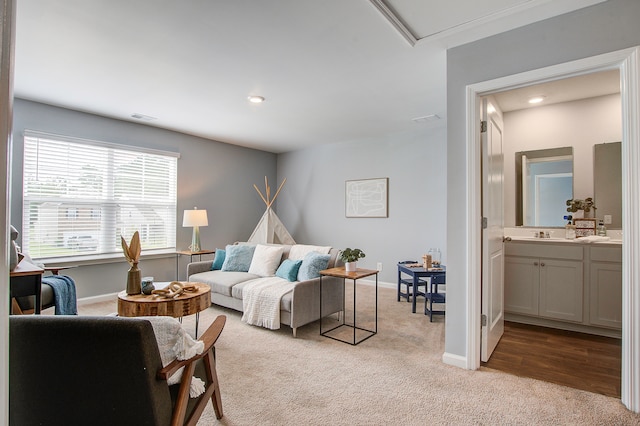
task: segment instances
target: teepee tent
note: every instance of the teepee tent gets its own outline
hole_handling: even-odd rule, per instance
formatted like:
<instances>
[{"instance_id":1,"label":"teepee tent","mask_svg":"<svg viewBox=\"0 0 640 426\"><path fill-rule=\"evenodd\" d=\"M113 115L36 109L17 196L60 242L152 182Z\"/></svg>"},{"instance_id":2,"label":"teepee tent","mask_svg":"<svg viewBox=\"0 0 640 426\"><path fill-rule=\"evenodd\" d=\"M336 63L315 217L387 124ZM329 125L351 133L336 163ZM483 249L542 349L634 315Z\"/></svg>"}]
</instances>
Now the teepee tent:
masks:
<instances>
[{"instance_id":1,"label":"teepee tent","mask_svg":"<svg viewBox=\"0 0 640 426\"><path fill-rule=\"evenodd\" d=\"M248 241L258 243L296 244L294 240L276 214L271 208L272 205L286 181L286 177L283 181L272 199L270 197L270 188L268 185L267 179L265 176L266 196L262 194L255 184L254 187L266 204L267 208Z\"/></svg>"}]
</instances>

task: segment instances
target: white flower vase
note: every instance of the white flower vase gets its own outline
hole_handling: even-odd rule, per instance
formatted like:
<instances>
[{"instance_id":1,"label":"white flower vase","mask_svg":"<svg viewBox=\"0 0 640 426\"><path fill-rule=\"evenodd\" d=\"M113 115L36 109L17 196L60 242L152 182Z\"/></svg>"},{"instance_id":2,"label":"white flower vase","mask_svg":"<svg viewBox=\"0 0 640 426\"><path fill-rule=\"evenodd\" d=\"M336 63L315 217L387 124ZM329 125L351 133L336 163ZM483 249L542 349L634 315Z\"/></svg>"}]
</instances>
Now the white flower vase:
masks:
<instances>
[{"instance_id":1,"label":"white flower vase","mask_svg":"<svg viewBox=\"0 0 640 426\"><path fill-rule=\"evenodd\" d=\"M346 262L345 265L345 271L348 272L355 272L357 269L357 261L352 261L354 262Z\"/></svg>"}]
</instances>

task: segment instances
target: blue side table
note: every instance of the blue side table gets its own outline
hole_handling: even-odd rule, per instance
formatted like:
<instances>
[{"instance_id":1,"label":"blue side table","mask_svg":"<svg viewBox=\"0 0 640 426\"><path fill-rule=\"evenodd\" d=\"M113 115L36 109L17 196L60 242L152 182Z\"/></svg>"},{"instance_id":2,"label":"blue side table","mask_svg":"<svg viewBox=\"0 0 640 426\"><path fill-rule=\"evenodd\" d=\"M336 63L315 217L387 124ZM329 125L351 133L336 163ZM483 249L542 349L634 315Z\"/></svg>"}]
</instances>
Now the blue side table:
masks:
<instances>
[{"instance_id":1,"label":"blue side table","mask_svg":"<svg viewBox=\"0 0 640 426\"><path fill-rule=\"evenodd\" d=\"M425 291L425 295L429 308L425 308L425 314L429 314L432 321L432 314L444 314L444 311L433 311L432 303L445 303L446 299L445 295L438 292L438 285L446 283L446 267L442 264L438 270L430 269L426 269L421 266L417 267L409 267L404 263L398 263L398 300L399 300L403 274L407 275L411 277L413 298L412 299L412 313L416 313L416 295L424 293L417 293L421 278L431 278L430 291Z\"/></svg>"}]
</instances>

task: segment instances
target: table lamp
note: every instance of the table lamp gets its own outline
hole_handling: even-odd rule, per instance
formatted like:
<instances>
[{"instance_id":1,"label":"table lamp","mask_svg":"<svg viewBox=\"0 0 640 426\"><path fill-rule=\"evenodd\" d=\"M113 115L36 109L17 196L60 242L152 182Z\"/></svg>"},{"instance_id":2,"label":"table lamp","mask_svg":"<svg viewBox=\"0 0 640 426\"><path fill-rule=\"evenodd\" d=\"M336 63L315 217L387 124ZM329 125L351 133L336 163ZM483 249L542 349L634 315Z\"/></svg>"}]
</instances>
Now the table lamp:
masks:
<instances>
[{"instance_id":1,"label":"table lamp","mask_svg":"<svg viewBox=\"0 0 640 426\"><path fill-rule=\"evenodd\" d=\"M199 252L201 249L200 243L200 239L199 226L208 226L207 210L199 210L195 206L193 210L185 210L183 218L183 227L193 227L192 242L189 248L192 252Z\"/></svg>"}]
</instances>

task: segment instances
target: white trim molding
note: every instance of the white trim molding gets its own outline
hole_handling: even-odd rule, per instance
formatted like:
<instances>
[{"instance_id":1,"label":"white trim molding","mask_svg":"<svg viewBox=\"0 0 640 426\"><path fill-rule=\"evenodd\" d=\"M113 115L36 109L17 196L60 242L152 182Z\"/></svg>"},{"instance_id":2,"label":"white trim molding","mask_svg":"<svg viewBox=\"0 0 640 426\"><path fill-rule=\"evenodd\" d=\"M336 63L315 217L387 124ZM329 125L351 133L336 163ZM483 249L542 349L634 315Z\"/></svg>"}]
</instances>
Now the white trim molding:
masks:
<instances>
[{"instance_id":1,"label":"white trim molding","mask_svg":"<svg viewBox=\"0 0 640 426\"><path fill-rule=\"evenodd\" d=\"M468 357L465 357L458 355L445 352L442 356L443 363L454 366L460 368L467 369Z\"/></svg>"},{"instance_id":2,"label":"white trim molding","mask_svg":"<svg viewBox=\"0 0 640 426\"><path fill-rule=\"evenodd\" d=\"M613 69L620 70L622 115L622 156L623 234L622 260L623 264L622 305L622 370L621 401L631 411L640 412L640 266L636 261L640 256L640 76L640 47L635 47L479 83L468 86L466 94L467 110L467 136L466 147L469 176L467 180L467 200L469 213L467 219L468 267L466 300L468 316L467 321L467 346L466 369L476 369L480 368L481 302L481 274L482 260L480 254L479 236L481 231L480 214L481 193L478 189L479 183L481 158L479 150L479 134L476 129L480 119L480 98L498 92L584 74Z\"/></svg>"}]
</instances>

